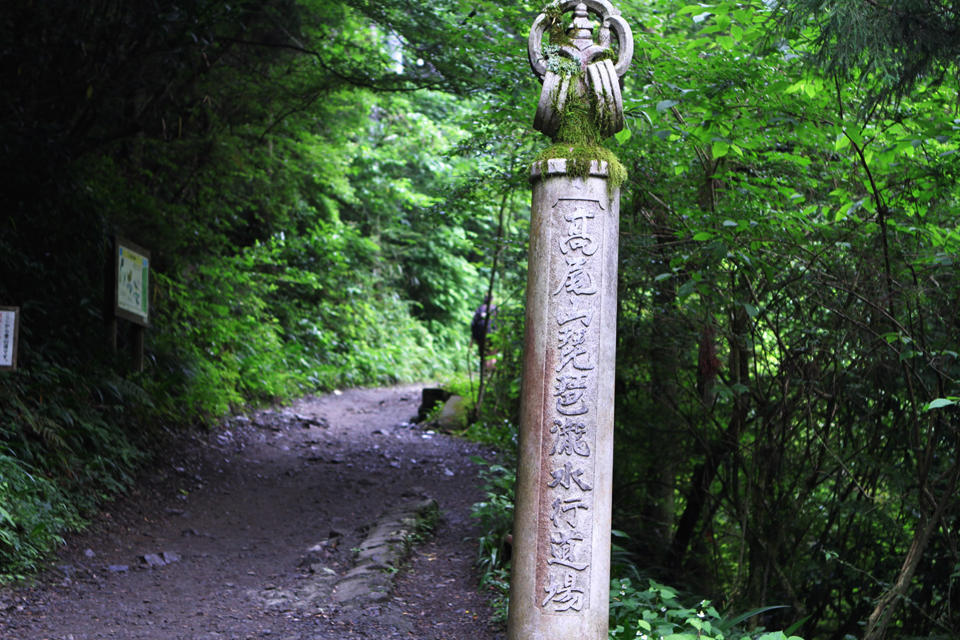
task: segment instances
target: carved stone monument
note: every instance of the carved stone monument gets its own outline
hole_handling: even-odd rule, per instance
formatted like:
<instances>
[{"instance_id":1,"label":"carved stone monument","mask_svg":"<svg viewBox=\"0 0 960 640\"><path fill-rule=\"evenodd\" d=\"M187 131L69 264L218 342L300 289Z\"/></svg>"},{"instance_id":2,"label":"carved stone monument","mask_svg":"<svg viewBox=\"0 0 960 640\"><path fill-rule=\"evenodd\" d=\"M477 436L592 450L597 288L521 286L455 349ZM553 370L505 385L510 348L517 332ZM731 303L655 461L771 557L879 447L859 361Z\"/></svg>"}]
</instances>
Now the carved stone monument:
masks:
<instances>
[{"instance_id":1,"label":"carved stone monument","mask_svg":"<svg viewBox=\"0 0 960 640\"><path fill-rule=\"evenodd\" d=\"M598 142L624 127L620 82L632 59L632 36L629 26L607 0L561 1L548 6L532 24L528 52L533 71L544 83L534 125L555 143L532 167L533 196L528 276L520 442L508 640L606 640L608 627L612 451L619 195L622 166Z\"/></svg>"}]
</instances>

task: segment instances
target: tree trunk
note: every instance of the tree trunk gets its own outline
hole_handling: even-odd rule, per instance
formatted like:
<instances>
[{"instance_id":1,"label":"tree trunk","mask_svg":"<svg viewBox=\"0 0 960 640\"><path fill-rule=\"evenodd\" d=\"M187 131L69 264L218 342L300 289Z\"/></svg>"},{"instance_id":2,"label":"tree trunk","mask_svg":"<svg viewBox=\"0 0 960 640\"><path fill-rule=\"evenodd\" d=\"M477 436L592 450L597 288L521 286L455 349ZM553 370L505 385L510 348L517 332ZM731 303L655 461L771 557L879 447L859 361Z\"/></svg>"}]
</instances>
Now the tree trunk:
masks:
<instances>
[{"instance_id":1,"label":"tree trunk","mask_svg":"<svg viewBox=\"0 0 960 640\"><path fill-rule=\"evenodd\" d=\"M679 387L680 353L683 340L681 335L683 319L677 309L675 278L667 278L654 283L654 303L649 354L651 373L650 392L657 401L647 429L650 450L659 452L647 474L647 498L644 516L645 521L654 523L661 551L667 549L675 519L675 498L677 470L682 449L677 445L683 431L683 425L679 410ZM664 208L656 207L650 217L657 246L657 255L662 264L669 264L672 244L677 237Z\"/></svg>"},{"instance_id":2,"label":"tree trunk","mask_svg":"<svg viewBox=\"0 0 960 640\"><path fill-rule=\"evenodd\" d=\"M678 568L683 566L687 552L708 497L710 487L722 463L739 445L749 406L747 393L737 393L734 397L733 407L730 420L719 441L706 444L705 461L695 469L686 497L684 511L680 518L670 551L673 565ZM728 365L731 384L746 385L749 380L749 350L746 335L749 325L749 319L743 306L735 303L731 316L730 352Z\"/></svg>"},{"instance_id":3,"label":"tree trunk","mask_svg":"<svg viewBox=\"0 0 960 640\"><path fill-rule=\"evenodd\" d=\"M949 473L950 479L940 499L928 513L924 514L922 522L916 533L893 585L879 598L875 607L868 618L864 633L863 640L883 640L887 628L899 602L905 595L915 574L931 536L936 529L947 506L953 502L960 470L959 463L955 462ZM920 489L922 501L924 492L929 488L925 482Z\"/></svg>"},{"instance_id":4,"label":"tree trunk","mask_svg":"<svg viewBox=\"0 0 960 640\"><path fill-rule=\"evenodd\" d=\"M495 241L494 253L490 273L486 297L488 308L483 329L483 339L478 343L479 361L479 376L476 402L470 416L471 423L477 419L482 403L488 376L486 370L486 366L489 324L491 320L493 305L493 294L497 269L499 265L499 259L504 246L505 220L505 214L508 206L512 204L513 189L509 189L503 194L498 213L498 223ZM512 162L510 168L511 174L514 168Z\"/></svg>"}]
</instances>

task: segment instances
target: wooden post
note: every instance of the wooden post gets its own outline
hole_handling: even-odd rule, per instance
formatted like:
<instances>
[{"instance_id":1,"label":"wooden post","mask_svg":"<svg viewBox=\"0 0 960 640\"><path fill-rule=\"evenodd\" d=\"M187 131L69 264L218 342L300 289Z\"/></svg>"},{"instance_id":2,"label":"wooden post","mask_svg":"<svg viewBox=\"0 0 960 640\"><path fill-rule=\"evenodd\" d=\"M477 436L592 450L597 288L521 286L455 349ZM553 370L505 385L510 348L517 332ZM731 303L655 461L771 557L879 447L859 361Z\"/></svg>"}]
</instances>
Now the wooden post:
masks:
<instances>
[{"instance_id":1,"label":"wooden post","mask_svg":"<svg viewBox=\"0 0 960 640\"><path fill-rule=\"evenodd\" d=\"M114 238L110 257L108 261L106 301L109 308L105 311L107 342L113 352L117 351L117 331L118 317L133 323L133 370L137 372L144 371L144 357L145 328L149 323L149 274L150 252L135 244L119 238Z\"/></svg>"},{"instance_id":2,"label":"wooden post","mask_svg":"<svg viewBox=\"0 0 960 640\"><path fill-rule=\"evenodd\" d=\"M118 324L116 314L116 301L117 275L116 271L117 253L117 243L116 238L111 236L108 241L107 255L104 264L104 295L102 309L104 324L106 347L112 355L117 353L117 340Z\"/></svg>"},{"instance_id":3,"label":"wooden post","mask_svg":"<svg viewBox=\"0 0 960 640\"><path fill-rule=\"evenodd\" d=\"M133 371L139 373L144 370L145 336L145 328L141 325L133 325Z\"/></svg>"}]
</instances>

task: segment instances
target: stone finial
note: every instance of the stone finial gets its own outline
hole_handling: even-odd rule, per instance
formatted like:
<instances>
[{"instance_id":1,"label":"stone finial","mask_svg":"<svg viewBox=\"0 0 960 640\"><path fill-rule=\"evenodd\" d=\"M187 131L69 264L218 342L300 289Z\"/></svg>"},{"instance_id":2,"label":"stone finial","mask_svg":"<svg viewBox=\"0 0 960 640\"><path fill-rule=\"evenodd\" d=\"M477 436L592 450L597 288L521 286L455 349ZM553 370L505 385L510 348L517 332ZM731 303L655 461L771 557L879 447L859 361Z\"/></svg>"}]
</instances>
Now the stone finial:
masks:
<instances>
[{"instance_id":1,"label":"stone finial","mask_svg":"<svg viewBox=\"0 0 960 640\"><path fill-rule=\"evenodd\" d=\"M573 21L567 30L571 38L575 42L585 40L592 44L593 30L593 26L588 16L587 6L582 2L574 8L574 17Z\"/></svg>"},{"instance_id":2,"label":"stone finial","mask_svg":"<svg viewBox=\"0 0 960 640\"><path fill-rule=\"evenodd\" d=\"M556 137L560 127L562 113L571 91L582 97L587 97L594 105L595 123L601 136L607 137L621 130L624 126L621 90L622 79L630 65L633 53L633 36L630 28L617 9L607 0L557 0L537 16L531 28L528 43L528 55L532 69L543 85L534 124L536 128L552 138ZM558 29L556 22L572 9L574 18L565 31ZM554 34L562 33L561 42L551 41L545 53L543 38L548 29ZM595 14L602 21L595 41L590 13ZM616 60L612 60L611 31L616 38L619 48Z\"/></svg>"}]
</instances>

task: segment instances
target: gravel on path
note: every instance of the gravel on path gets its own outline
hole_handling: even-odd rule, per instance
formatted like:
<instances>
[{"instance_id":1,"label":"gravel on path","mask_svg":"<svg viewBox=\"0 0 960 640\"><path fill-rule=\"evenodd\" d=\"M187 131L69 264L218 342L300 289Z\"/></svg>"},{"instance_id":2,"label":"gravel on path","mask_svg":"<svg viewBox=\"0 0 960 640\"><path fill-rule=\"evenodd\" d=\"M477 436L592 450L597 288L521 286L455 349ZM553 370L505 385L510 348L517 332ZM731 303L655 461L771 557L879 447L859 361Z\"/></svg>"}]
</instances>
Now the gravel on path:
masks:
<instances>
[{"instance_id":1,"label":"gravel on path","mask_svg":"<svg viewBox=\"0 0 960 640\"><path fill-rule=\"evenodd\" d=\"M97 514L89 530L71 538L53 567L30 586L0 589L0 639L5 640L206 640L223 639L338 640L342 639L503 640L503 631L488 622L492 613L477 586L473 563L478 532L470 516L470 505L481 499L473 456L491 456L483 447L411 424L420 399L420 387L407 386L382 389L357 389L301 399L289 407L236 416L209 433L188 435L126 495ZM439 513L432 534L417 533L411 514L429 515L434 500ZM355 581L360 573L371 578L365 583Z\"/></svg>"}]
</instances>

